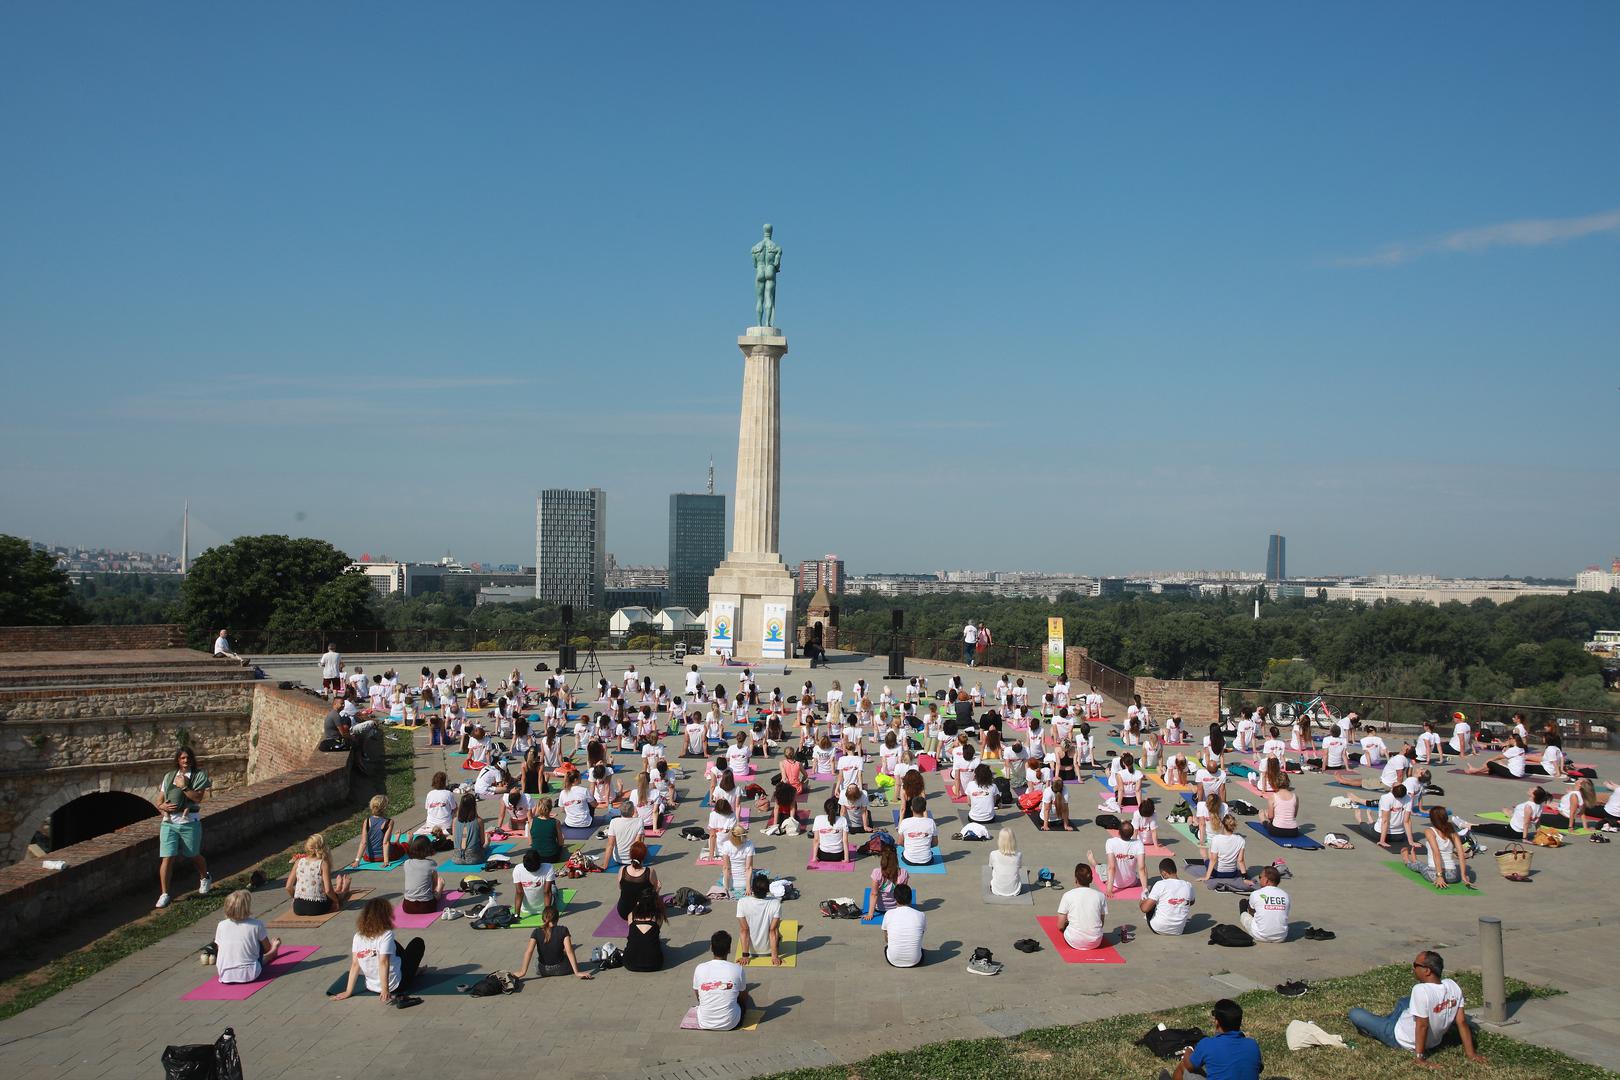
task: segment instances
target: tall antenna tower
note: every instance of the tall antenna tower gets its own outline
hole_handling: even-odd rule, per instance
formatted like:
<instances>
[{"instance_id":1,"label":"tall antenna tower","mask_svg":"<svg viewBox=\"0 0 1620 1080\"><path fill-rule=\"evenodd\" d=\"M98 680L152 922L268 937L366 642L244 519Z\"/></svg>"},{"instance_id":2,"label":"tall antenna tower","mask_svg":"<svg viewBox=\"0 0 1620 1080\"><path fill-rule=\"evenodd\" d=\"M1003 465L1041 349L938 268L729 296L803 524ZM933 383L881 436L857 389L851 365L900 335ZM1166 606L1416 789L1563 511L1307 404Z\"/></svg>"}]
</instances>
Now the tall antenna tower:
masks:
<instances>
[{"instance_id":1,"label":"tall antenna tower","mask_svg":"<svg viewBox=\"0 0 1620 1080\"><path fill-rule=\"evenodd\" d=\"M189 500L186 500L183 505L182 535L180 569L182 575L187 574L189 561Z\"/></svg>"},{"instance_id":2,"label":"tall antenna tower","mask_svg":"<svg viewBox=\"0 0 1620 1080\"><path fill-rule=\"evenodd\" d=\"M711 454L709 459L708 468L707 493L712 497L715 493L715 483L714 460Z\"/></svg>"}]
</instances>

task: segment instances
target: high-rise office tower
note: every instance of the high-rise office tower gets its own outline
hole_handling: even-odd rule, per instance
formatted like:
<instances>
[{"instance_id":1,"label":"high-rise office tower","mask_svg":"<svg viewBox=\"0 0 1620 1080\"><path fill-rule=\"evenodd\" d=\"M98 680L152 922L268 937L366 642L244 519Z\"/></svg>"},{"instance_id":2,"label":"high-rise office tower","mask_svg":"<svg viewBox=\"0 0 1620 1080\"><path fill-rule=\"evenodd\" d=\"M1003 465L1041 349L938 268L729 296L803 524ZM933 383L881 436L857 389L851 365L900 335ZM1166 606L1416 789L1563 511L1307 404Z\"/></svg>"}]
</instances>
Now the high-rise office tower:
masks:
<instances>
[{"instance_id":1,"label":"high-rise office tower","mask_svg":"<svg viewBox=\"0 0 1620 1080\"><path fill-rule=\"evenodd\" d=\"M726 555L726 524L725 495L676 493L671 494L669 508L668 605L686 607L695 613L708 609L708 582Z\"/></svg>"},{"instance_id":2,"label":"high-rise office tower","mask_svg":"<svg viewBox=\"0 0 1620 1080\"><path fill-rule=\"evenodd\" d=\"M1267 581L1279 582L1286 579L1286 538L1279 534L1272 534L1269 538L1268 552L1265 575Z\"/></svg>"},{"instance_id":3,"label":"high-rise office tower","mask_svg":"<svg viewBox=\"0 0 1620 1080\"><path fill-rule=\"evenodd\" d=\"M583 609L594 609L603 606L606 577L605 492L597 487L583 490L544 489L537 498L536 598L558 604L570 604Z\"/></svg>"}]
</instances>

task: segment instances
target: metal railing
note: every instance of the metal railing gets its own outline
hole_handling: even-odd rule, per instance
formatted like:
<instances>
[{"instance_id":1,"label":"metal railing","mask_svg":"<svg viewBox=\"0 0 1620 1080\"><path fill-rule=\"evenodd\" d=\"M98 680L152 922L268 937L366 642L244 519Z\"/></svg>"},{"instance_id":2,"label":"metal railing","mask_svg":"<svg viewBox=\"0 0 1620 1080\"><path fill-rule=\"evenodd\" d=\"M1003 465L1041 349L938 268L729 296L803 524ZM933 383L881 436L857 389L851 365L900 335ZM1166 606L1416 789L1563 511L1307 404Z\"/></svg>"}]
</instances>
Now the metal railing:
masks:
<instances>
[{"instance_id":1,"label":"metal railing","mask_svg":"<svg viewBox=\"0 0 1620 1080\"><path fill-rule=\"evenodd\" d=\"M500 631L462 627L396 630L389 629L269 631L232 630L232 649L245 656L322 653L330 643L343 653L394 653L555 652L560 644L571 643L581 648L593 647L600 651L648 651L657 647L667 651L683 640L690 651L703 648L705 630L655 630L620 636L604 633L573 632L565 641L560 629L548 631Z\"/></svg>"},{"instance_id":2,"label":"metal railing","mask_svg":"<svg viewBox=\"0 0 1620 1080\"><path fill-rule=\"evenodd\" d=\"M1606 746L1611 733L1620 730L1620 712L1457 699L1426 699L1371 693L1324 692L1317 694L1223 686L1221 694L1223 708L1235 712L1243 706L1262 706L1271 716L1292 718L1313 696L1323 699L1340 718L1351 711L1358 713L1358 719L1385 727L1395 726L1420 727L1424 721L1434 721L1447 736L1452 712L1463 711L1476 729L1482 724L1510 725L1513 714L1523 714L1533 734L1554 725L1568 743Z\"/></svg>"}]
</instances>

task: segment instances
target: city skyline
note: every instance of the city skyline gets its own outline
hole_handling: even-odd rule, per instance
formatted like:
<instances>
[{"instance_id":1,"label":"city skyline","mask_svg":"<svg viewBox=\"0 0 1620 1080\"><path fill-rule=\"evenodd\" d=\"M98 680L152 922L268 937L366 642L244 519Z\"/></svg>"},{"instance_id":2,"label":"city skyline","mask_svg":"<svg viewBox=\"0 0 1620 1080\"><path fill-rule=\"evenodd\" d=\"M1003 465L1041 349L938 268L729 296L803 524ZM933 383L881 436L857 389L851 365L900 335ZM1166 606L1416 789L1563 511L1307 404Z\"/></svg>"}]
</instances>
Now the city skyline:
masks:
<instances>
[{"instance_id":1,"label":"city skyline","mask_svg":"<svg viewBox=\"0 0 1620 1080\"><path fill-rule=\"evenodd\" d=\"M613 11L502 9L498 25L405 3L381 21L355 10L210 11L182 2L157 11L98 7L92 35L74 10L37 6L7 12L0 56L16 108L0 112L0 136L27 151L0 179L9 228L0 255L0 343L11 409L0 435L0 530L104 545L163 546L183 498L219 533L318 535L350 551L474 551L509 562L530 546L525 497L548 484L599 483L614 495L614 548L630 561L652 561L665 543L664 505L715 453L718 491L733 495L739 331L754 319L748 249L767 220L786 251L777 320L795 342L782 367L782 555L843 551L858 567L1254 565L1256 535L1287 534L1297 574L1367 570L1558 576L1608 556L1620 532L1612 283L1620 277L1615 5L1424 7L1052 8L1027 25L947 4L922 23L901 9L863 12L858 35L819 11L640 7L627 28ZM761 120L733 62L762 48L778 78L770 115L782 138L769 178L717 167ZM611 81L583 51L534 62L537 42L609 36L619 59ZM1004 507L1041 528L996 528ZM949 526L964 504L984 527ZM476 516L415 508L476 506Z\"/></svg>"}]
</instances>

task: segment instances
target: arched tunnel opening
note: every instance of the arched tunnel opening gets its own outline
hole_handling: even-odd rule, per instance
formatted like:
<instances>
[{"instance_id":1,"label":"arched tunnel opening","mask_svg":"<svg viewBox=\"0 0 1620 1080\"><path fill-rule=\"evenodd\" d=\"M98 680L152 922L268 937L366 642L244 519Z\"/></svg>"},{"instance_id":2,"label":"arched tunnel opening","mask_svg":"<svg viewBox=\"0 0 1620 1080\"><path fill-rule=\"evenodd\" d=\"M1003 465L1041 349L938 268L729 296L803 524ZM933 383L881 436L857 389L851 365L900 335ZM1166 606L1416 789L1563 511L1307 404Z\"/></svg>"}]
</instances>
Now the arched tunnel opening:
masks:
<instances>
[{"instance_id":1,"label":"arched tunnel opening","mask_svg":"<svg viewBox=\"0 0 1620 1080\"><path fill-rule=\"evenodd\" d=\"M86 794L66 803L52 813L45 828L34 841L47 850L57 850L158 815L156 807L145 799L127 792L110 791Z\"/></svg>"}]
</instances>

